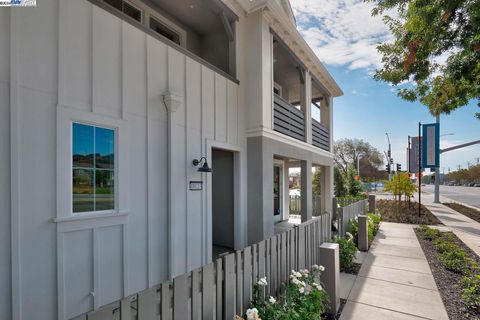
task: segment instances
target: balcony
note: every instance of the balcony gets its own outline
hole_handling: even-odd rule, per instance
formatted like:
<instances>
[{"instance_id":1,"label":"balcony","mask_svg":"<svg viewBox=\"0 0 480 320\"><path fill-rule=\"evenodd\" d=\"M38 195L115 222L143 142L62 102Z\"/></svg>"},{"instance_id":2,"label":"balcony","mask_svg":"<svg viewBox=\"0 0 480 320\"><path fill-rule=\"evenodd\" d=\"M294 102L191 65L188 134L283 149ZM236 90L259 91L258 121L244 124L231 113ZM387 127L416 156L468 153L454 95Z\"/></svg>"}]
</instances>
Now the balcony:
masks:
<instances>
[{"instance_id":1,"label":"balcony","mask_svg":"<svg viewBox=\"0 0 480 320\"><path fill-rule=\"evenodd\" d=\"M274 130L291 137L297 139L301 141L305 141L305 116L303 112L294 107L280 96L274 93Z\"/></svg>"},{"instance_id":2,"label":"balcony","mask_svg":"<svg viewBox=\"0 0 480 320\"><path fill-rule=\"evenodd\" d=\"M326 151L330 151L330 144L329 129L314 119L312 117L312 143L313 145Z\"/></svg>"},{"instance_id":3,"label":"balcony","mask_svg":"<svg viewBox=\"0 0 480 320\"><path fill-rule=\"evenodd\" d=\"M278 132L295 139L312 145L330 153L330 117L329 96L328 92L321 82L316 79L312 75L289 48L286 44L281 41L278 36L273 35L273 112L274 118L273 129Z\"/></svg>"}]
</instances>

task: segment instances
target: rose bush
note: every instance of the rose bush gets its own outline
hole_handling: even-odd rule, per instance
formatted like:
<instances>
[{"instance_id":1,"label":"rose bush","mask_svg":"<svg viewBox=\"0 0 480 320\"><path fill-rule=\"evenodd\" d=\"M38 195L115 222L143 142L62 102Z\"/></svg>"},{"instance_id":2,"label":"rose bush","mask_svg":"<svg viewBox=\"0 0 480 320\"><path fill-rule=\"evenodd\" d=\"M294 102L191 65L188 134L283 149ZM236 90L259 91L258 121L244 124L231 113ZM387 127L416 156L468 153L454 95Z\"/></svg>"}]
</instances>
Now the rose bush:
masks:
<instances>
[{"instance_id":1,"label":"rose bush","mask_svg":"<svg viewBox=\"0 0 480 320\"><path fill-rule=\"evenodd\" d=\"M237 316L236 319L257 320L283 320L322 319L322 315L328 311L328 297L321 284L320 280L321 274L324 270L323 266L314 265L311 271L306 269L298 271L292 270L289 278L289 282L283 285L281 293L278 297L270 297L265 300L265 290L268 283L266 278L261 278L253 287L253 297L250 308L246 312L244 318Z\"/></svg>"}]
</instances>

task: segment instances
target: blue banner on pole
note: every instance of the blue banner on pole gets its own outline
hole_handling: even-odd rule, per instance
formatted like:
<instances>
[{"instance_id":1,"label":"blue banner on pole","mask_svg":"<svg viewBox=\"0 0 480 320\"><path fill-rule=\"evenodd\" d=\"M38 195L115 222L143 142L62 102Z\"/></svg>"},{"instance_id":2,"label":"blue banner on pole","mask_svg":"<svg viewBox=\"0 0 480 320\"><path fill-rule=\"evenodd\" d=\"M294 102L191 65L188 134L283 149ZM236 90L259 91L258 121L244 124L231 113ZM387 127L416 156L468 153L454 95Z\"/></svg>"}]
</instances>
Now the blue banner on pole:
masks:
<instances>
[{"instance_id":1,"label":"blue banner on pole","mask_svg":"<svg viewBox=\"0 0 480 320\"><path fill-rule=\"evenodd\" d=\"M440 157L440 128L438 123L434 123L430 124L424 124L422 127L422 168L435 168L439 167Z\"/></svg>"}]
</instances>

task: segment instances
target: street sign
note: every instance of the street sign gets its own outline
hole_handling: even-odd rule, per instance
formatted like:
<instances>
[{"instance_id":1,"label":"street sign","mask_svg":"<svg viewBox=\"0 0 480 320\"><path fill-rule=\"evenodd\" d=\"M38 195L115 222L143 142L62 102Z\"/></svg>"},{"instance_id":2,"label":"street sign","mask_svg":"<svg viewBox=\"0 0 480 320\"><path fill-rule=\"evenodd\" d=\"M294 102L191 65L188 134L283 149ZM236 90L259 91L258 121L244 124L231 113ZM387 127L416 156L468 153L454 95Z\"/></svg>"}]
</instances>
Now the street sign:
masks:
<instances>
[{"instance_id":1,"label":"street sign","mask_svg":"<svg viewBox=\"0 0 480 320\"><path fill-rule=\"evenodd\" d=\"M430 124L423 124L422 141L422 168L434 168L439 167L439 156L440 152L439 143L439 123L434 123Z\"/></svg>"},{"instance_id":2,"label":"street sign","mask_svg":"<svg viewBox=\"0 0 480 320\"><path fill-rule=\"evenodd\" d=\"M420 165L419 160L420 148L419 150L421 139L421 137L411 137L411 148L409 154L410 159L409 160L409 164L410 172L413 173L418 173Z\"/></svg>"}]
</instances>

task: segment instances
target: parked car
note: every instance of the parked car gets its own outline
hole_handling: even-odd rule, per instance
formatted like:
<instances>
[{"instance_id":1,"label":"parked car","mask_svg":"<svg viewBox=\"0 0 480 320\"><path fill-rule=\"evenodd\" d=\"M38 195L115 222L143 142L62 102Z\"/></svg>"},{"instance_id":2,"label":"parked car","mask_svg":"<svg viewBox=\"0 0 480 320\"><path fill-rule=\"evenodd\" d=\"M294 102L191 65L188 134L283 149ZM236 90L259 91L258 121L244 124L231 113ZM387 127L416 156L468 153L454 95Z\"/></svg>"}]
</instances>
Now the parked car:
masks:
<instances>
[{"instance_id":1,"label":"parked car","mask_svg":"<svg viewBox=\"0 0 480 320\"><path fill-rule=\"evenodd\" d=\"M476 183L475 185L474 183L474 187L480 187L480 183Z\"/></svg>"}]
</instances>

